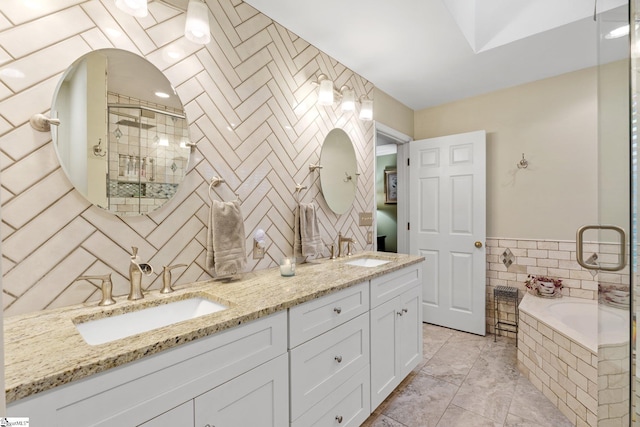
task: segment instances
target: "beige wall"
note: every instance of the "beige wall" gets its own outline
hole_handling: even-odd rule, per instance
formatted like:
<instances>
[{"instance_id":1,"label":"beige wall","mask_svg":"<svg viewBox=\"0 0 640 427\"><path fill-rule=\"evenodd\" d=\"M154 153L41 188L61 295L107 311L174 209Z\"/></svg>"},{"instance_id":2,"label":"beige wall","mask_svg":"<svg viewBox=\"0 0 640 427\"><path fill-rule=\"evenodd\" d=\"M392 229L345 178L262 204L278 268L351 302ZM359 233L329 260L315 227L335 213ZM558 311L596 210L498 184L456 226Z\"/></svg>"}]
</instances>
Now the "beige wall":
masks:
<instances>
[{"instance_id":1,"label":"beige wall","mask_svg":"<svg viewBox=\"0 0 640 427\"><path fill-rule=\"evenodd\" d=\"M374 87L374 120L406 135L412 137L414 132L414 111L382 91Z\"/></svg>"},{"instance_id":2,"label":"beige wall","mask_svg":"<svg viewBox=\"0 0 640 427\"><path fill-rule=\"evenodd\" d=\"M491 237L574 240L576 229L583 224L596 222L598 209L597 83L597 68L579 71L415 112L415 140L483 129L487 131L487 235ZM528 169L518 169L516 165L524 152L529 163Z\"/></svg>"},{"instance_id":3,"label":"beige wall","mask_svg":"<svg viewBox=\"0 0 640 427\"><path fill-rule=\"evenodd\" d=\"M598 70L599 99L598 106L599 140L598 149L598 184L599 206L599 222L603 224L614 224L629 229L629 197L630 191L629 162L629 64L627 60L601 66ZM607 235L603 235L604 240L611 237Z\"/></svg>"}]
</instances>

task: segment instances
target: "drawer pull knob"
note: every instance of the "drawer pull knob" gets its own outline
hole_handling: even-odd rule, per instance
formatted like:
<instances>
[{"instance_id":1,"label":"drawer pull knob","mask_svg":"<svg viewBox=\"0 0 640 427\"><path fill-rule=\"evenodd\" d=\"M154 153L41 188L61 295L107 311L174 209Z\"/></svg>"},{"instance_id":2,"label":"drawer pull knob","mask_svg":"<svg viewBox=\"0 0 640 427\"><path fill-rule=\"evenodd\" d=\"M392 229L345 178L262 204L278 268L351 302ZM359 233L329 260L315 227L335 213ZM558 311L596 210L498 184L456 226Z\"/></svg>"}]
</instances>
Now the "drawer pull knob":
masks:
<instances>
[{"instance_id":1,"label":"drawer pull knob","mask_svg":"<svg viewBox=\"0 0 640 427\"><path fill-rule=\"evenodd\" d=\"M403 312L402 311L398 311L397 314L399 316L403 316Z\"/></svg>"},{"instance_id":2,"label":"drawer pull knob","mask_svg":"<svg viewBox=\"0 0 640 427\"><path fill-rule=\"evenodd\" d=\"M343 417L339 415L335 417L335 418L339 424L342 423L343 419Z\"/></svg>"},{"instance_id":3,"label":"drawer pull knob","mask_svg":"<svg viewBox=\"0 0 640 427\"><path fill-rule=\"evenodd\" d=\"M336 356L334 359L338 362L336 363L341 363L342 361L342 356Z\"/></svg>"},{"instance_id":4,"label":"drawer pull knob","mask_svg":"<svg viewBox=\"0 0 640 427\"><path fill-rule=\"evenodd\" d=\"M404 308L402 310L403 313L407 313L408 311L408 309Z\"/></svg>"},{"instance_id":5,"label":"drawer pull knob","mask_svg":"<svg viewBox=\"0 0 640 427\"><path fill-rule=\"evenodd\" d=\"M342 310L341 307L336 307L332 310L338 314L340 314Z\"/></svg>"}]
</instances>

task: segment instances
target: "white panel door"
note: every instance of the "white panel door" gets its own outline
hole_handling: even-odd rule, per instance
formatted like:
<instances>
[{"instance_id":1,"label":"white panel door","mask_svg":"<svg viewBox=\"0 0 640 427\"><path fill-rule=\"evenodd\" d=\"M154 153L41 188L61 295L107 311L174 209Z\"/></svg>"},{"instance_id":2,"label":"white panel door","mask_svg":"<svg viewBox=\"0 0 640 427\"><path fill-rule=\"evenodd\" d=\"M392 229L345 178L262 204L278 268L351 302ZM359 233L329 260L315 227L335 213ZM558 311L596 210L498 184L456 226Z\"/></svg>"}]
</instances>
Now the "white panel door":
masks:
<instances>
[{"instance_id":1,"label":"white panel door","mask_svg":"<svg viewBox=\"0 0 640 427\"><path fill-rule=\"evenodd\" d=\"M486 131L468 133L410 142L410 253L424 256L426 260L423 271L423 321L485 336L486 251L484 246L486 237Z\"/></svg>"}]
</instances>

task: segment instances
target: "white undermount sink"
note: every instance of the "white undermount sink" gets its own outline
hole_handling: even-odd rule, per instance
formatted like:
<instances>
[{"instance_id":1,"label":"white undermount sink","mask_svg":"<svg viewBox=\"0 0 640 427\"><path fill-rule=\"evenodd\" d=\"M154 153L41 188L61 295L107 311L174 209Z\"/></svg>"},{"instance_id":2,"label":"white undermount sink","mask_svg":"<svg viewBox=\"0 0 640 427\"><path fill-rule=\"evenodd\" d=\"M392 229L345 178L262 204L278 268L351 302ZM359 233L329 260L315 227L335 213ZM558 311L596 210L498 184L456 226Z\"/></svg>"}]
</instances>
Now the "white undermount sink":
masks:
<instances>
[{"instance_id":1,"label":"white undermount sink","mask_svg":"<svg viewBox=\"0 0 640 427\"><path fill-rule=\"evenodd\" d=\"M373 258L359 258L350 261L346 261L345 264L356 266L367 267L376 267L391 262L388 260Z\"/></svg>"},{"instance_id":2,"label":"white undermount sink","mask_svg":"<svg viewBox=\"0 0 640 427\"><path fill-rule=\"evenodd\" d=\"M76 328L87 343L91 345L97 345L106 343L173 324L224 310L228 307L201 297L193 297L188 299L175 301L135 311L75 324Z\"/></svg>"}]
</instances>

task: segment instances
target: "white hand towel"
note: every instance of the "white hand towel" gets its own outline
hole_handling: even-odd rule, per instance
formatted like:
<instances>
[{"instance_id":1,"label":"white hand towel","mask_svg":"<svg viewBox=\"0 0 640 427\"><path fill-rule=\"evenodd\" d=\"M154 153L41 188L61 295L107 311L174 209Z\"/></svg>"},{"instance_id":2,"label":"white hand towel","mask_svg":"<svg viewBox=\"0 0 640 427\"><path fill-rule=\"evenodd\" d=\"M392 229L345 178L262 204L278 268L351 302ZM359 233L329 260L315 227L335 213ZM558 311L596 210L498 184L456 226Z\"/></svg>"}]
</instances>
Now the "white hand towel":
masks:
<instances>
[{"instance_id":1,"label":"white hand towel","mask_svg":"<svg viewBox=\"0 0 640 427\"><path fill-rule=\"evenodd\" d=\"M318 219L316 210L316 206L312 203L301 203L299 206L299 213L300 223L299 228L300 232L301 250L303 256L312 256L321 255L323 251L323 244L320 235Z\"/></svg>"},{"instance_id":2,"label":"white hand towel","mask_svg":"<svg viewBox=\"0 0 640 427\"><path fill-rule=\"evenodd\" d=\"M246 265L246 243L244 229L244 220L240 208L240 202L236 200L231 202L224 202L213 200L210 209L210 214L208 220L206 266L210 273L216 277L232 276L241 272Z\"/></svg>"},{"instance_id":3,"label":"white hand towel","mask_svg":"<svg viewBox=\"0 0 640 427\"><path fill-rule=\"evenodd\" d=\"M294 258L302 258L302 246L300 228L300 212L301 208L299 204L295 207L294 218L294 235L293 254Z\"/></svg>"}]
</instances>

